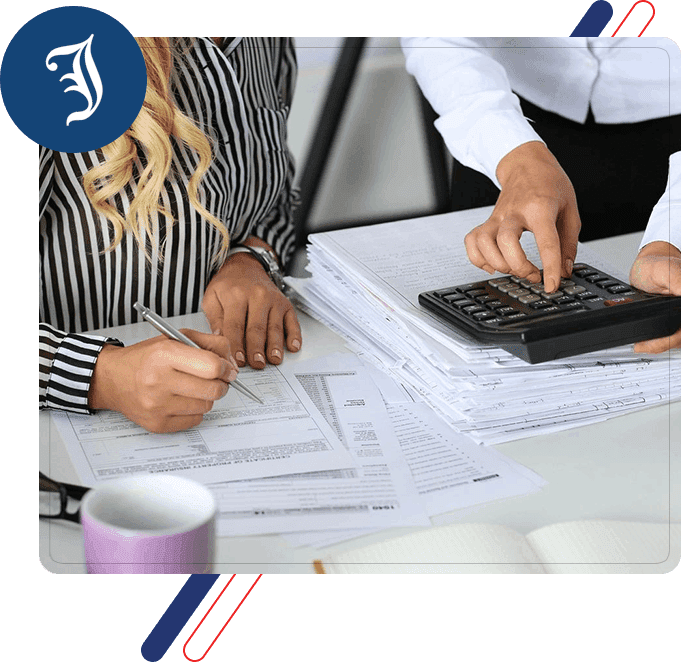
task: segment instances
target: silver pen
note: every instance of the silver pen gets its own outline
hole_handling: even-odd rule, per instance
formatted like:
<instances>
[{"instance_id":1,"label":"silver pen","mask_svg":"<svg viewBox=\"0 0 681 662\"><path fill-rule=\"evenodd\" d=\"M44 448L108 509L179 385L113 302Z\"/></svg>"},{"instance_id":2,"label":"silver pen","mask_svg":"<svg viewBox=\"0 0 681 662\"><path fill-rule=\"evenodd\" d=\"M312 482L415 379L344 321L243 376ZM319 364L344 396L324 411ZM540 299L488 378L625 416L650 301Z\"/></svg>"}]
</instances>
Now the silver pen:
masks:
<instances>
[{"instance_id":1,"label":"silver pen","mask_svg":"<svg viewBox=\"0 0 681 662\"><path fill-rule=\"evenodd\" d=\"M199 349L203 349L193 341L172 326L161 317L137 301L133 307L142 317L146 321L168 338L176 340L188 346ZM265 404L257 395L236 379L230 383L230 386L262 405Z\"/></svg>"}]
</instances>

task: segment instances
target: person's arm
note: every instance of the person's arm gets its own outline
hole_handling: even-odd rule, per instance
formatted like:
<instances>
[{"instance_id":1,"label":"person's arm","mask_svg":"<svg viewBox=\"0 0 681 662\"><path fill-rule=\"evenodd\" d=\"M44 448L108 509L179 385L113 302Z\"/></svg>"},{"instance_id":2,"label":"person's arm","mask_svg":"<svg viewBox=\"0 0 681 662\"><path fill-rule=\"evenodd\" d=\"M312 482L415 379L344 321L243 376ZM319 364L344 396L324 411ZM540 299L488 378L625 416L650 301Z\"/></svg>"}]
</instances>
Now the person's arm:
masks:
<instances>
[{"instance_id":1,"label":"person's arm","mask_svg":"<svg viewBox=\"0 0 681 662\"><path fill-rule=\"evenodd\" d=\"M465 38L409 38L401 38L408 71L414 75L424 94L440 117L435 124L454 157L463 164L484 173L500 187L501 193L490 218L466 237L466 249L472 263L492 274L495 270L528 278L536 283L540 278L538 268L528 261L518 239L525 230L535 234L544 270L544 283L549 292L557 288L561 274L568 277L576 256L578 234L581 226L572 184L556 160L522 114L518 99L512 92L505 70L477 40Z\"/></svg>"},{"instance_id":2,"label":"person's arm","mask_svg":"<svg viewBox=\"0 0 681 662\"><path fill-rule=\"evenodd\" d=\"M230 257L211 280L206 289L202 305L212 331L226 336L239 366L247 364L254 368L263 369L267 362L278 365L283 360L284 348L296 353L302 345L302 336L295 309L289 300L279 291L256 258L246 253L236 253ZM293 221L293 209L297 203L297 190L293 187L294 169L293 157L286 149L287 169L285 181L277 199L265 217L252 229L252 233L243 243L248 246L259 246L272 251L283 268L292 256L295 237ZM292 101L296 75L295 53L291 40L286 40L279 55L276 76L281 109L287 114Z\"/></svg>"},{"instance_id":3,"label":"person's arm","mask_svg":"<svg viewBox=\"0 0 681 662\"><path fill-rule=\"evenodd\" d=\"M630 281L635 287L653 293L681 296L681 151L670 156L668 185L666 191L654 208L642 240L638 255L630 270ZM681 329L672 335L635 344L635 352L658 353L671 349L681 347Z\"/></svg>"},{"instance_id":4,"label":"person's arm","mask_svg":"<svg viewBox=\"0 0 681 662\"><path fill-rule=\"evenodd\" d=\"M82 414L91 414L100 409L116 410L131 420L153 432L170 432L188 428L200 422L215 400L226 395L229 383L236 377L238 369L230 355L227 338L190 331L184 332L205 350L187 347L176 341L160 337L125 347L116 339L79 333L69 333L42 322L39 327L39 409L54 409ZM54 164L51 151L40 147L40 213L42 218L52 193Z\"/></svg>"},{"instance_id":5,"label":"person's arm","mask_svg":"<svg viewBox=\"0 0 681 662\"><path fill-rule=\"evenodd\" d=\"M103 347L108 343L121 344L116 339L99 336L66 333L42 322L39 326L39 409L56 409L84 414L92 413L89 403L89 392L96 361Z\"/></svg>"},{"instance_id":6,"label":"person's arm","mask_svg":"<svg viewBox=\"0 0 681 662\"><path fill-rule=\"evenodd\" d=\"M93 336L65 332L43 322L39 326L39 409L56 409L78 413L91 413L88 400L93 371L100 351L106 343L121 344L116 339L99 336ZM54 162L52 150L39 146L39 213L42 218L50 199L54 184Z\"/></svg>"}]
</instances>

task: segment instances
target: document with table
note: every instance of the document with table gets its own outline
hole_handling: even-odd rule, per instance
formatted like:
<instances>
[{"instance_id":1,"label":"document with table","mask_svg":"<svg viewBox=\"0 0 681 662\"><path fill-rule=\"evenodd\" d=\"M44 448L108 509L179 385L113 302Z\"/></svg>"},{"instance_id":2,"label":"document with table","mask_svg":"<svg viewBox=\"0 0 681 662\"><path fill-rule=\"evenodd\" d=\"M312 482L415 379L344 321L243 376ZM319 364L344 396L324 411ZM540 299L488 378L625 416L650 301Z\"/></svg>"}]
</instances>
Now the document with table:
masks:
<instances>
[{"instance_id":1,"label":"document with table","mask_svg":"<svg viewBox=\"0 0 681 662\"><path fill-rule=\"evenodd\" d=\"M262 371L247 369L241 371L240 379L267 404L259 405L232 389L226 397L216 403L199 427L173 434L153 434L133 423L120 414L103 410L92 416L54 413L58 427L66 443L80 478L87 486L108 478L138 473L175 473L207 483L222 480L227 473L233 481L300 472L352 468L355 463L336 435L302 390L289 383L275 366L269 366Z\"/></svg>"},{"instance_id":2,"label":"document with table","mask_svg":"<svg viewBox=\"0 0 681 662\"><path fill-rule=\"evenodd\" d=\"M288 356L280 366L268 365L263 371L242 367L238 378L266 404L258 405L232 388L196 428L173 434L151 434L116 413L102 411L90 416L51 412L80 482L91 487L119 476L143 473L177 473L209 485L218 503L218 535L225 537L276 534L289 547L321 548L400 527L426 532L447 513L447 522L470 518L481 506L538 493L548 481L491 445L560 432L678 399L681 395L681 355L641 356L624 347L531 366L497 347L477 344L458 334L420 308L416 296L426 290L479 277L464 255L463 236L480 218L480 209L474 211L313 235L309 253L311 279L287 279L299 308L319 321L305 320L309 328L327 327L324 352ZM124 342L154 334L139 324L124 328ZM582 248L579 257L598 267L604 261ZM536 259L536 248L524 241L530 259ZM363 562L365 558L348 556L338 562Z\"/></svg>"}]
</instances>

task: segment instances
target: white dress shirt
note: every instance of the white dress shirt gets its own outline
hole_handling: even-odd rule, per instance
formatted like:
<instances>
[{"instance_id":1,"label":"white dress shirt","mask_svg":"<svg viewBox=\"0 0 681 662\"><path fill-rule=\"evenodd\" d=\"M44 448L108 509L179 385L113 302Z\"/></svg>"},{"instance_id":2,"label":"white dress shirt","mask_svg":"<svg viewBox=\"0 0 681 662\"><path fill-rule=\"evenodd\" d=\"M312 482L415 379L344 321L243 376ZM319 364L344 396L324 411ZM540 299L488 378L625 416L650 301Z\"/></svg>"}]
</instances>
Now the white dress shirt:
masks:
<instances>
[{"instance_id":1,"label":"white dress shirt","mask_svg":"<svg viewBox=\"0 0 681 662\"><path fill-rule=\"evenodd\" d=\"M590 105L596 122L607 124L639 122L681 113L681 52L675 42L662 38L430 38L403 37L402 43L407 69L417 80L424 94L440 117L435 124L452 154L462 164L484 173L500 187L496 174L497 165L504 156L524 142L542 140L523 116L515 91L533 104L579 123L584 123ZM681 211L681 153L670 158L670 180L664 195L655 207L643 241L668 241L681 249L681 218L677 218L673 231L669 228L670 209Z\"/></svg>"}]
</instances>

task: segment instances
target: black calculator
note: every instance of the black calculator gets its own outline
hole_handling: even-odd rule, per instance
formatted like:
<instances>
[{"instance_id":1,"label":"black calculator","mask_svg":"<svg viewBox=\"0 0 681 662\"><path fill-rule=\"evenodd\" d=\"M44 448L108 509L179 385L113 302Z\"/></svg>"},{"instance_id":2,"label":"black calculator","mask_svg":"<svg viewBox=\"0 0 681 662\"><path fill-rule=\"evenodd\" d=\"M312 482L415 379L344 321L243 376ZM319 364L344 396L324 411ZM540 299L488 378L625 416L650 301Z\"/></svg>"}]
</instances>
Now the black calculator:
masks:
<instances>
[{"instance_id":1,"label":"black calculator","mask_svg":"<svg viewBox=\"0 0 681 662\"><path fill-rule=\"evenodd\" d=\"M570 279L562 279L557 292L547 293L543 286L515 276L508 276L420 293L419 303L451 326L478 341L496 345L529 363L534 364L669 335L681 328L681 297L655 295L643 292L586 264L575 264Z\"/></svg>"}]
</instances>

